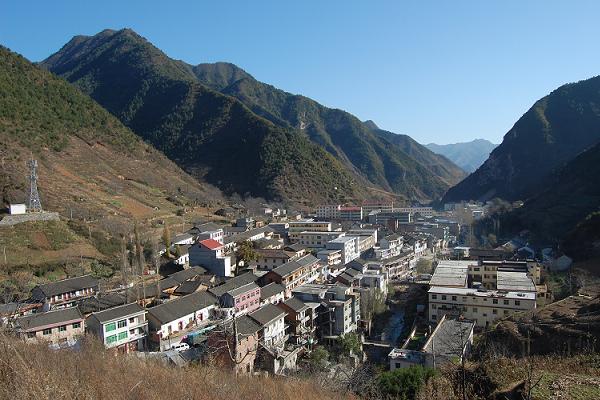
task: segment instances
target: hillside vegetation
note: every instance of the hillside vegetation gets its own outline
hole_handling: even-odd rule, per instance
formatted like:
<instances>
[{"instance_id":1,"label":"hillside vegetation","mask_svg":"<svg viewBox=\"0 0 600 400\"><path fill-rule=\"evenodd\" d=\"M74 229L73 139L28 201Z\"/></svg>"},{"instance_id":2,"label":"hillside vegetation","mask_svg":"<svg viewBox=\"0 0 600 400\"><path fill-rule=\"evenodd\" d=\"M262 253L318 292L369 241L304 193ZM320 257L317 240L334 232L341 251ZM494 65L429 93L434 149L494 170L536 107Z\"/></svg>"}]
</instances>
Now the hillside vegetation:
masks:
<instances>
[{"instance_id":1,"label":"hillside vegetation","mask_svg":"<svg viewBox=\"0 0 600 400\"><path fill-rule=\"evenodd\" d=\"M595 77L590 79L562 86L538 101L521 117L504 137L503 141L490 155L487 161L476 171L446 193L443 202L449 202L463 200L485 200L496 197L508 200L525 200L539 193L540 189L550 189L546 180L549 174L558 169L582 152L600 141L600 77Z\"/></svg>"},{"instance_id":2,"label":"hillside vegetation","mask_svg":"<svg viewBox=\"0 0 600 400\"><path fill-rule=\"evenodd\" d=\"M177 368L139 359L134 356L117 355L104 351L99 343L92 339L87 340L80 351L53 351L42 345L25 345L21 342L2 336L0 340L0 399L74 399L196 399L235 400L239 399L310 400L340 399L347 397L342 394L329 392L309 381L237 376L212 366L192 366L184 368Z\"/></svg>"},{"instance_id":3,"label":"hillside vegetation","mask_svg":"<svg viewBox=\"0 0 600 400\"><path fill-rule=\"evenodd\" d=\"M229 63L190 65L171 59L135 32L126 29L119 31L106 30L92 37L77 36L41 65L72 82L95 99L134 131L199 179L204 179L228 193L265 197L270 199L309 203L351 200L394 193L413 200L429 200L439 197L446 189L464 176L460 169L444 158L421 148L425 162L415 159L386 135L373 131L352 115L340 110L326 108L306 97L293 95L257 81L244 71Z\"/></svg>"}]
</instances>

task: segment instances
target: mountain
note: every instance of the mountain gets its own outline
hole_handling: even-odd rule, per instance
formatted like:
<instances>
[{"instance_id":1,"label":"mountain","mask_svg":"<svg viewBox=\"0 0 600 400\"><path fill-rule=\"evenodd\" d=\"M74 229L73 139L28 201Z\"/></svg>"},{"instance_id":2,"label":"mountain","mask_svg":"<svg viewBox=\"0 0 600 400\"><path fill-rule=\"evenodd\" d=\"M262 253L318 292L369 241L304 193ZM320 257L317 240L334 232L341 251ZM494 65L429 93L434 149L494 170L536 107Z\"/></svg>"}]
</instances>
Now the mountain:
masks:
<instances>
[{"instance_id":1,"label":"mountain","mask_svg":"<svg viewBox=\"0 0 600 400\"><path fill-rule=\"evenodd\" d=\"M38 160L39 190L44 209L58 212L75 220L85 220L85 236L93 236L94 229L101 227L102 232L116 234L122 225L127 225L125 231L131 232L134 218L142 222L156 218L174 217L181 204L219 199L220 193L215 189L199 183L159 152L147 144L89 97L65 81L38 67L6 48L0 47L0 194L3 203L26 202L29 187L27 162L32 156Z\"/></svg>"},{"instance_id":2,"label":"mountain","mask_svg":"<svg viewBox=\"0 0 600 400\"><path fill-rule=\"evenodd\" d=\"M595 77L590 79L562 86L535 103L515 124L505 136L502 143L493 151L483 165L457 185L451 188L442 199L445 202L473 199L486 199L498 197L508 200L526 199L540 191L549 175L582 152L600 141L600 77Z\"/></svg>"},{"instance_id":3,"label":"mountain","mask_svg":"<svg viewBox=\"0 0 600 400\"><path fill-rule=\"evenodd\" d=\"M391 140L389 135L378 132L346 112L327 108L306 97L293 95L258 81L237 66L227 63L190 65L171 59L132 30L106 31L91 37L78 36L42 63L44 67L73 83L91 96L140 136L155 146L191 174L217 186L226 192L299 202L306 204L324 201L339 201L364 198L380 193L388 196L392 193L413 200L429 200L440 197L448 188L464 177L463 172L449 161L425 149L421 151L428 162L417 161Z\"/></svg>"},{"instance_id":4,"label":"mountain","mask_svg":"<svg viewBox=\"0 0 600 400\"><path fill-rule=\"evenodd\" d=\"M257 114L282 127L298 129L304 132L312 141L325 149L352 170L358 172L374 184L387 190L399 193L413 200L428 200L438 198L446 188L460 181L465 175L463 171L446 158L435 154L405 135L398 135L379 129L373 121L362 122L354 116L341 110L328 108L307 97L289 93L257 80L246 74L237 66L230 64L202 64L194 69L197 77L203 84L210 85L224 94L235 97ZM222 76L235 77L229 80L222 80ZM229 73L222 70L226 67L230 67ZM213 82L221 82L216 87Z\"/></svg>"},{"instance_id":5,"label":"mountain","mask_svg":"<svg viewBox=\"0 0 600 400\"><path fill-rule=\"evenodd\" d=\"M465 171L469 173L473 172L483 164L488 157L490 153L497 145L485 139L475 139L474 141L468 142L440 145L434 143L430 143L424 146L437 154L443 155Z\"/></svg>"},{"instance_id":6,"label":"mountain","mask_svg":"<svg viewBox=\"0 0 600 400\"><path fill-rule=\"evenodd\" d=\"M92 37L75 37L58 52L43 62L43 66L73 83L91 96L140 136L153 145L198 179L214 184L226 192L295 202L312 201L326 201L347 196L351 199L359 190L355 180L338 161L310 142L304 135L279 127L256 115L234 98L223 95L200 83L195 75L203 76L203 70L212 75L210 86L217 87L223 82L238 77L235 73L229 75L227 65L194 68L180 61L172 60L133 31L127 29L119 31L106 30Z\"/></svg>"}]
</instances>

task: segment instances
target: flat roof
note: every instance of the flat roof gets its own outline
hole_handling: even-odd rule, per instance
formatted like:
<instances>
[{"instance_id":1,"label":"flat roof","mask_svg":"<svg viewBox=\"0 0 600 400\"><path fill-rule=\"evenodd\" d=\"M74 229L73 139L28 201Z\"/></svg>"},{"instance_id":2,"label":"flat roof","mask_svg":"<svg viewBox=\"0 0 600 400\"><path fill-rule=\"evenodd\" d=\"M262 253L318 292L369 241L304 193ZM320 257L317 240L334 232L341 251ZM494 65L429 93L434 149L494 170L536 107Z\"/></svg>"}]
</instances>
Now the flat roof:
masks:
<instances>
[{"instance_id":1,"label":"flat roof","mask_svg":"<svg viewBox=\"0 0 600 400\"><path fill-rule=\"evenodd\" d=\"M446 287L434 286L429 289L428 293L443 294L466 296L487 297L508 298L530 300L536 300L536 292L517 292L513 291L491 290L479 290L471 288L464 288Z\"/></svg>"},{"instance_id":2,"label":"flat roof","mask_svg":"<svg viewBox=\"0 0 600 400\"><path fill-rule=\"evenodd\" d=\"M467 287L468 267L474 263L473 261L440 260L434 272L430 281L430 286L442 286L463 287Z\"/></svg>"},{"instance_id":3,"label":"flat roof","mask_svg":"<svg viewBox=\"0 0 600 400\"><path fill-rule=\"evenodd\" d=\"M500 269L497 273L497 284L496 286L498 290L536 292L535 285L531 277L527 276L526 272L502 271Z\"/></svg>"},{"instance_id":4,"label":"flat roof","mask_svg":"<svg viewBox=\"0 0 600 400\"><path fill-rule=\"evenodd\" d=\"M474 328L475 322L467 320L444 319L436 328L423 347L422 350L428 353L435 353L435 355L456 356L462 356L463 351Z\"/></svg>"}]
</instances>

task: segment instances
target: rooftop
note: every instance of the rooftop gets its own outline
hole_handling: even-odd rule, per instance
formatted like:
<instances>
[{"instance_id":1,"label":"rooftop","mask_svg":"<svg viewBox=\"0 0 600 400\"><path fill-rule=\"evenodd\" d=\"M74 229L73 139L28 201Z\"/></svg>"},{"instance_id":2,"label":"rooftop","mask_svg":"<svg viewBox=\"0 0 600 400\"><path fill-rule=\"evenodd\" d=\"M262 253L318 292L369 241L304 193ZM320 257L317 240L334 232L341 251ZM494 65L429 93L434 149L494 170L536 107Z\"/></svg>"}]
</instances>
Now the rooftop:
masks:
<instances>
[{"instance_id":1,"label":"rooftop","mask_svg":"<svg viewBox=\"0 0 600 400\"><path fill-rule=\"evenodd\" d=\"M274 282L271 283L261 288L261 297L260 295L261 300L264 300L273 296L277 294L282 293L286 290L284 286Z\"/></svg>"},{"instance_id":2,"label":"rooftop","mask_svg":"<svg viewBox=\"0 0 600 400\"><path fill-rule=\"evenodd\" d=\"M107 309L106 310L94 313L91 315L94 317L101 323L111 322L111 321L128 317L135 314L143 313L146 311L139 304L135 303L128 304Z\"/></svg>"},{"instance_id":3,"label":"rooftop","mask_svg":"<svg viewBox=\"0 0 600 400\"><path fill-rule=\"evenodd\" d=\"M435 351L435 355L452 356L456 356L461 357L464 349L473 330L475 325L473 321L467 320L443 319L438 325L423 347L423 352L432 353Z\"/></svg>"},{"instance_id":4,"label":"rooftop","mask_svg":"<svg viewBox=\"0 0 600 400\"><path fill-rule=\"evenodd\" d=\"M257 276L252 273L245 273L229 279L221 285L209 289L209 291L215 295L215 296L220 297L224 294L232 290L237 288L248 284L257 280Z\"/></svg>"},{"instance_id":5,"label":"rooftop","mask_svg":"<svg viewBox=\"0 0 600 400\"><path fill-rule=\"evenodd\" d=\"M289 261L271 271L282 277L286 277L299 269L307 265L313 264L319 261L314 256L310 254L305 256L304 256L297 260Z\"/></svg>"},{"instance_id":6,"label":"rooftop","mask_svg":"<svg viewBox=\"0 0 600 400\"><path fill-rule=\"evenodd\" d=\"M19 318L16 320L16 326L21 329L19 330L26 331L38 330L44 327L54 326L71 322L75 322L83 320L83 317L77 307L71 307L62 309L50 311L42 313L37 313Z\"/></svg>"},{"instance_id":7,"label":"rooftop","mask_svg":"<svg viewBox=\"0 0 600 400\"><path fill-rule=\"evenodd\" d=\"M473 261L464 261L440 260L430 281L430 286L442 286L463 287L467 287L468 266L474 263Z\"/></svg>"},{"instance_id":8,"label":"rooftop","mask_svg":"<svg viewBox=\"0 0 600 400\"><path fill-rule=\"evenodd\" d=\"M263 326L263 327L280 318L284 317L286 313L280 308L274 305L268 303L263 306L257 310L249 314L251 318Z\"/></svg>"},{"instance_id":9,"label":"rooftop","mask_svg":"<svg viewBox=\"0 0 600 400\"><path fill-rule=\"evenodd\" d=\"M85 275L77 277L70 278L50 283L39 285L39 288L45 296L50 297L54 295L71 292L83 289L97 287L98 285L98 280L90 275Z\"/></svg>"},{"instance_id":10,"label":"rooftop","mask_svg":"<svg viewBox=\"0 0 600 400\"><path fill-rule=\"evenodd\" d=\"M172 321L208 307L215 304L217 300L212 294L203 291L193 293L168 302L149 309L148 310L148 314L152 316L161 323L166 323Z\"/></svg>"},{"instance_id":11,"label":"rooftop","mask_svg":"<svg viewBox=\"0 0 600 400\"><path fill-rule=\"evenodd\" d=\"M308 306L303 302L297 298L296 297L292 297L283 302L283 303L295 312L298 313L308 309Z\"/></svg>"},{"instance_id":12,"label":"rooftop","mask_svg":"<svg viewBox=\"0 0 600 400\"><path fill-rule=\"evenodd\" d=\"M222 247L223 247L223 245L217 241L213 239L206 239L199 242L199 243L205 247L211 250L216 250Z\"/></svg>"},{"instance_id":13,"label":"rooftop","mask_svg":"<svg viewBox=\"0 0 600 400\"><path fill-rule=\"evenodd\" d=\"M536 300L536 292L517 292L498 290L479 290L471 288L440 287L431 287L428 292L429 293L454 295L463 296L474 296L484 298L484 297L491 298L495 297L500 298L508 298L520 300Z\"/></svg>"},{"instance_id":14,"label":"rooftop","mask_svg":"<svg viewBox=\"0 0 600 400\"><path fill-rule=\"evenodd\" d=\"M502 271L498 270L497 273L497 284L496 286L498 290L515 291L535 292L536 290L535 285L531 277L527 276L526 272L514 272Z\"/></svg>"}]
</instances>

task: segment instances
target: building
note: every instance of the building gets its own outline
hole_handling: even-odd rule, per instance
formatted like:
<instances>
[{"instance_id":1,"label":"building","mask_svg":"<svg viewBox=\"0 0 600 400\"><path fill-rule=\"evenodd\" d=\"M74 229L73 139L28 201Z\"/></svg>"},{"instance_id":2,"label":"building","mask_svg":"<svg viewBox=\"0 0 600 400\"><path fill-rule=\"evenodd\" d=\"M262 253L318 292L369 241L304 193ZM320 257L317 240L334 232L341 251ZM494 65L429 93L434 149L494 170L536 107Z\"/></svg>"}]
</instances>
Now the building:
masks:
<instances>
[{"instance_id":1,"label":"building","mask_svg":"<svg viewBox=\"0 0 600 400\"><path fill-rule=\"evenodd\" d=\"M25 204L10 204L9 207L9 214L12 215L17 215L26 214L27 208Z\"/></svg>"},{"instance_id":2,"label":"building","mask_svg":"<svg viewBox=\"0 0 600 400\"><path fill-rule=\"evenodd\" d=\"M222 284L209 289L209 292L213 294L217 299L219 307L218 313L221 317L228 318L245 314L256 309L260 306L261 288L256 284L257 276L251 273L245 273L229 279Z\"/></svg>"},{"instance_id":3,"label":"building","mask_svg":"<svg viewBox=\"0 0 600 400\"><path fill-rule=\"evenodd\" d=\"M321 284L306 284L294 289L293 296L297 298L310 307L314 304L319 304L314 312L318 315L315 319L317 328L317 333L318 337L324 340L331 341L337 340L340 336L357 330L358 325L360 318L360 293L349 287L337 284L333 285Z\"/></svg>"},{"instance_id":4,"label":"building","mask_svg":"<svg viewBox=\"0 0 600 400\"><path fill-rule=\"evenodd\" d=\"M416 206L414 207L402 207L394 208L394 211L397 212L405 213L418 214L423 217L429 217L434 216L435 213L432 207L422 207Z\"/></svg>"},{"instance_id":5,"label":"building","mask_svg":"<svg viewBox=\"0 0 600 400\"><path fill-rule=\"evenodd\" d=\"M339 219L341 205L321 205L316 208L316 217L319 219L331 220L332 219Z\"/></svg>"},{"instance_id":6,"label":"building","mask_svg":"<svg viewBox=\"0 0 600 400\"><path fill-rule=\"evenodd\" d=\"M147 344L146 342L148 335L148 323L146 319L146 310L136 303L132 303L107 309L103 311L92 313L86 320L87 331L97 336L102 342L107 349L116 349L120 352L127 353L131 351L145 350Z\"/></svg>"},{"instance_id":7,"label":"building","mask_svg":"<svg viewBox=\"0 0 600 400\"><path fill-rule=\"evenodd\" d=\"M215 229L207 230L203 231L198 234L196 240L199 241L210 239L214 240L222 244L224 243L224 232L222 228L217 228L219 229Z\"/></svg>"},{"instance_id":8,"label":"building","mask_svg":"<svg viewBox=\"0 0 600 400\"><path fill-rule=\"evenodd\" d=\"M345 233L340 231L327 232L313 231L306 231L294 234L294 241L299 244L307 247L308 248L322 248L326 247L327 242L334 240L340 237L345 236Z\"/></svg>"},{"instance_id":9,"label":"building","mask_svg":"<svg viewBox=\"0 0 600 400\"><path fill-rule=\"evenodd\" d=\"M346 207L340 207L339 214L339 219L345 221L361 221L363 218L363 211L362 207L358 206L350 206Z\"/></svg>"},{"instance_id":10,"label":"building","mask_svg":"<svg viewBox=\"0 0 600 400\"><path fill-rule=\"evenodd\" d=\"M312 343L316 330L316 325L314 319L315 315L312 313L312 309L300 300L294 297L292 297L278 304L279 307L286 312L285 321L288 327L286 332L289 336L291 343L298 345L302 345Z\"/></svg>"},{"instance_id":11,"label":"building","mask_svg":"<svg viewBox=\"0 0 600 400\"><path fill-rule=\"evenodd\" d=\"M347 264L360 256L359 238L355 236L342 236L327 243L326 248L330 250L341 250L342 264Z\"/></svg>"},{"instance_id":12,"label":"building","mask_svg":"<svg viewBox=\"0 0 600 400\"><path fill-rule=\"evenodd\" d=\"M322 249L317 254L317 258L321 261L328 267L330 267L342 264L342 254L341 250L327 249Z\"/></svg>"},{"instance_id":13,"label":"building","mask_svg":"<svg viewBox=\"0 0 600 400\"><path fill-rule=\"evenodd\" d=\"M261 288L261 295L260 302L261 306L268 303L272 304L276 304L281 302L285 300L285 288L284 286L274 282L273 282L266 285Z\"/></svg>"},{"instance_id":14,"label":"building","mask_svg":"<svg viewBox=\"0 0 600 400\"><path fill-rule=\"evenodd\" d=\"M262 345L270 349L282 350L287 338L284 320L287 313L280 308L270 303L247 315L261 326L260 337L260 341Z\"/></svg>"},{"instance_id":15,"label":"building","mask_svg":"<svg viewBox=\"0 0 600 400\"><path fill-rule=\"evenodd\" d=\"M394 207L393 206L393 202L371 201L363 201L362 205L363 215L369 215L372 211L392 212Z\"/></svg>"},{"instance_id":16,"label":"building","mask_svg":"<svg viewBox=\"0 0 600 400\"><path fill-rule=\"evenodd\" d=\"M17 335L28 343L41 342L46 342L53 347L69 347L75 344L78 338L84 334L84 319L77 307L69 307L71 308L58 309L46 312L36 313L18 318L15 322L15 331Z\"/></svg>"},{"instance_id":17,"label":"building","mask_svg":"<svg viewBox=\"0 0 600 400\"><path fill-rule=\"evenodd\" d=\"M292 252L279 249L256 249L257 259L250 261L250 265L251 269L267 270L271 270L291 260L298 258L299 254L296 252Z\"/></svg>"},{"instance_id":18,"label":"building","mask_svg":"<svg viewBox=\"0 0 600 400\"><path fill-rule=\"evenodd\" d=\"M180 342L185 334L211 323L211 318L214 314L217 306L217 300L215 296L208 292L196 292L189 295L183 296L149 309L147 315L151 340L155 343L159 344L161 350L167 349Z\"/></svg>"},{"instance_id":19,"label":"building","mask_svg":"<svg viewBox=\"0 0 600 400\"><path fill-rule=\"evenodd\" d=\"M431 334L420 348L414 349L410 347L414 339L413 335L407 339L400 349L394 348L390 353L388 357L390 365L390 370L394 370L398 368L407 368L412 366L419 365L435 368L448 363L460 363L464 357L467 357L470 352L473 342L473 337L475 322L462 319L448 319L443 316Z\"/></svg>"},{"instance_id":20,"label":"building","mask_svg":"<svg viewBox=\"0 0 600 400\"><path fill-rule=\"evenodd\" d=\"M192 266L202 266L215 275L227 277L233 275L232 257L226 254L225 245L213 239L204 239L193 245L189 249L189 264Z\"/></svg>"},{"instance_id":21,"label":"building","mask_svg":"<svg viewBox=\"0 0 600 400\"><path fill-rule=\"evenodd\" d=\"M210 331L207 336L208 357L220 366L229 368L236 373L252 374L254 371L254 366L259 344L259 333L263 327L246 315L237 318L225 321L215 329Z\"/></svg>"},{"instance_id":22,"label":"building","mask_svg":"<svg viewBox=\"0 0 600 400\"><path fill-rule=\"evenodd\" d=\"M395 257L402 253L404 242L403 235L396 233L391 235L386 236L379 241L379 247L375 249L375 258L379 260L384 259Z\"/></svg>"},{"instance_id":23,"label":"building","mask_svg":"<svg viewBox=\"0 0 600 400\"><path fill-rule=\"evenodd\" d=\"M290 261L266 273L262 278L264 283L269 283L274 282L280 284L285 287L287 293L289 292L298 286L313 282L318 279L320 269L318 259L311 255L307 255L296 260Z\"/></svg>"},{"instance_id":24,"label":"building","mask_svg":"<svg viewBox=\"0 0 600 400\"><path fill-rule=\"evenodd\" d=\"M77 277L71 278L37 286L32 289L32 298L36 301L44 304L44 310L68 307L75 305L77 301L83 298L94 296L98 290L98 280L90 275L84 275Z\"/></svg>"},{"instance_id":25,"label":"building","mask_svg":"<svg viewBox=\"0 0 600 400\"><path fill-rule=\"evenodd\" d=\"M325 221L315 221L311 219L304 219L306 220L292 221L288 222L288 237L291 242L298 242L298 235L303 232L332 232L332 223Z\"/></svg>"},{"instance_id":26,"label":"building","mask_svg":"<svg viewBox=\"0 0 600 400\"><path fill-rule=\"evenodd\" d=\"M371 249L376 246L377 240L377 229L350 229L346 234L346 236L357 237L359 240L359 253L361 254Z\"/></svg>"}]
</instances>

